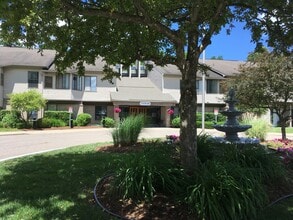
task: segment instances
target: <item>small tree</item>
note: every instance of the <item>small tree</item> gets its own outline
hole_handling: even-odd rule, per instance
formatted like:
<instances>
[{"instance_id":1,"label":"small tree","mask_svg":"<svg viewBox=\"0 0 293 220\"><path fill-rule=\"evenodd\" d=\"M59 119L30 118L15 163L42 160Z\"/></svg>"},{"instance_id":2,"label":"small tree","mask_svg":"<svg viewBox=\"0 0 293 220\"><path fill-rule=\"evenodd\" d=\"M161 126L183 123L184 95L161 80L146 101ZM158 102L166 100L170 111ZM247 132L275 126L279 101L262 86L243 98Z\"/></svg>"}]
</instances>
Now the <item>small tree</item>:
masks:
<instances>
[{"instance_id":1,"label":"small tree","mask_svg":"<svg viewBox=\"0 0 293 220\"><path fill-rule=\"evenodd\" d=\"M287 121L290 120L290 116L288 112L290 108L290 103L293 99L293 95L292 91L293 85L292 56L278 55L274 53L262 52L264 53L259 53L254 56L253 62L247 63L241 67L239 75L235 76L230 82L232 86L234 86L237 91L237 97L240 103L247 108L267 108L276 113L279 118L279 124L281 127L282 135L282 139L286 139L286 131L285 129Z\"/></svg>"},{"instance_id":2,"label":"small tree","mask_svg":"<svg viewBox=\"0 0 293 220\"><path fill-rule=\"evenodd\" d=\"M27 121L32 115L33 111L37 111L45 107L46 101L42 96L37 90L31 90L21 93L10 94L9 97L10 98L9 103L12 109L13 110L20 111L22 120Z\"/></svg>"}]
</instances>

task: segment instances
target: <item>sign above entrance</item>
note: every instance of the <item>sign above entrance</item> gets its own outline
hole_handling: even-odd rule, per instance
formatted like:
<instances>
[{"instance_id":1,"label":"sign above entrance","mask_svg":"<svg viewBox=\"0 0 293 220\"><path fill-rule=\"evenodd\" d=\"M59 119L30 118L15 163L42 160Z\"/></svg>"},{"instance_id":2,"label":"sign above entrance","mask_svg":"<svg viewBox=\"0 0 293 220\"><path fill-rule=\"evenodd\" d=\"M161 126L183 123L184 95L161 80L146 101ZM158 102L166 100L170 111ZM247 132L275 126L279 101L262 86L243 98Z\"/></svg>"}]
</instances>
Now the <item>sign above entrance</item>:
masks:
<instances>
[{"instance_id":1,"label":"sign above entrance","mask_svg":"<svg viewBox=\"0 0 293 220\"><path fill-rule=\"evenodd\" d=\"M139 105L142 106L151 106L151 102L147 101L140 101Z\"/></svg>"}]
</instances>

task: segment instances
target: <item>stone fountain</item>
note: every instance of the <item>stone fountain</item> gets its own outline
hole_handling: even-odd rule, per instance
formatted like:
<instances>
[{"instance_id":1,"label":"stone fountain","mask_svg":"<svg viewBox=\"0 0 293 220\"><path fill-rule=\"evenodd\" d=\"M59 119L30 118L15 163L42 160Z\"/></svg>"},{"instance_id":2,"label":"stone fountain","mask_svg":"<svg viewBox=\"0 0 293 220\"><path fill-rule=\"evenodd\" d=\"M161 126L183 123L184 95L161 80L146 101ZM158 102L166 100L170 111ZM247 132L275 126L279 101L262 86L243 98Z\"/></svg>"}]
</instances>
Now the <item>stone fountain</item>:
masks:
<instances>
[{"instance_id":1,"label":"stone fountain","mask_svg":"<svg viewBox=\"0 0 293 220\"><path fill-rule=\"evenodd\" d=\"M238 132L243 132L247 130L253 126L249 125L240 125L238 121L237 122L237 117L244 113L240 111L238 111L235 107L235 105L238 101L235 96L235 92L233 88L231 88L228 93L227 97L225 101L228 105L228 109L219 112L227 117L227 118L226 122L222 125L214 125L213 127L217 130L223 132L226 134L224 138L215 138L216 141L224 142L239 143L255 143L259 142L255 139L247 138L239 138L238 136Z\"/></svg>"}]
</instances>

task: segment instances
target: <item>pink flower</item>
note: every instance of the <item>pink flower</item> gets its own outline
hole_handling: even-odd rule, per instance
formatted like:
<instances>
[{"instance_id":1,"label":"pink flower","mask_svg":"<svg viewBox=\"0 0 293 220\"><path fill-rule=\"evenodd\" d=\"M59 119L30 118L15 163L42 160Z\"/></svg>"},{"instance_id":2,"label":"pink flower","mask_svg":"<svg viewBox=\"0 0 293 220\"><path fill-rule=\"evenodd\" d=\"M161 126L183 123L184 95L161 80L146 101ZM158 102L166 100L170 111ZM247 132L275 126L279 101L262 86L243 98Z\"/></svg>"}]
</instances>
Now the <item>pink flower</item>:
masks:
<instances>
[{"instance_id":1,"label":"pink flower","mask_svg":"<svg viewBox=\"0 0 293 220\"><path fill-rule=\"evenodd\" d=\"M122 110L118 107L114 108L114 110L115 113L120 113L121 111Z\"/></svg>"},{"instance_id":2,"label":"pink flower","mask_svg":"<svg viewBox=\"0 0 293 220\"><path fill-rule=\"evenodd\" d=\"M170 108L167 110L168 115L169 114L170 115L174 114L174 110Z\"/></svg>"}]
</instances>

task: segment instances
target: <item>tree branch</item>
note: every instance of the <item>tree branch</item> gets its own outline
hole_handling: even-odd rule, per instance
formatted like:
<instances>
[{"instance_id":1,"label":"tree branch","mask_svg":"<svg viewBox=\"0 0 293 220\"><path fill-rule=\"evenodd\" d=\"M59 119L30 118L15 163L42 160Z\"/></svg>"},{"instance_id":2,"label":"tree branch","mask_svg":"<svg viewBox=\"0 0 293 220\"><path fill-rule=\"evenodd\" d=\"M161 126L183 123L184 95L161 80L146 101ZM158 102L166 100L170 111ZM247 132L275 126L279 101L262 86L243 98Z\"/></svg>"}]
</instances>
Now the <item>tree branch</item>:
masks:
<instances>
[{"instance_id":1,"label":"tree branch","mask_svg":"<svg viewBox=\"0 0 293 220\"><path fill-rule=\"evenodd\" d=\"M73 3L69 0L62 1L66 6L68 8L75 11L80 14L89 16L93 16L117 20L124 23L132 23L140 25L142 24L151 27L159 33L160 33L168 37L169 40L174 43L179 43L181 40L176 31L174 31L170 29L164 25L160 23L155 21L149 17L142 5L140 1L134 1L134 4L136 8L141 14L134 15L132 14L120 13L107 8L101 8L95 7L86 3L83 3L83 7L81 7Z\"/></svg>"}]
</instances>

